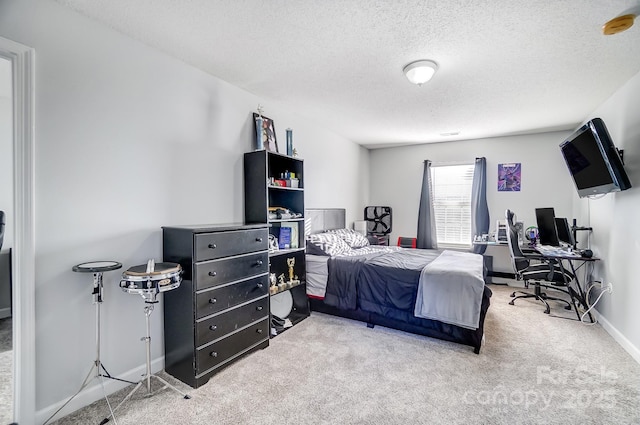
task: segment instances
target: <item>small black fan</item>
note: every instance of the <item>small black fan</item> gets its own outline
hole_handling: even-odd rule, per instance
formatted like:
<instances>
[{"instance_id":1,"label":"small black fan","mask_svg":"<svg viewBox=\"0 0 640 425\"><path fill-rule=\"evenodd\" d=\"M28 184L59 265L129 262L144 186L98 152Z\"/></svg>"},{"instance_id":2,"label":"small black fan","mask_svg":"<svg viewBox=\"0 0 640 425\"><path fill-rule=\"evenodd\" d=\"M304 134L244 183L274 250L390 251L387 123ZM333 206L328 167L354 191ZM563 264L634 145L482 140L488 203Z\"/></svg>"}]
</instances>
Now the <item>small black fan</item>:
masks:
<instances>
[{"instance_id":1,"label":"small black fan","mask_svg":"<svg viewBox=\"0 0 640 425\"><path fill-rule=\"evenodd\" d=\"M392 230L392 211L391 207L385 206L368 206L364 208L364 219L367 223L367 234L383 235L390 234Z\"/></svg>"}]
</instances>

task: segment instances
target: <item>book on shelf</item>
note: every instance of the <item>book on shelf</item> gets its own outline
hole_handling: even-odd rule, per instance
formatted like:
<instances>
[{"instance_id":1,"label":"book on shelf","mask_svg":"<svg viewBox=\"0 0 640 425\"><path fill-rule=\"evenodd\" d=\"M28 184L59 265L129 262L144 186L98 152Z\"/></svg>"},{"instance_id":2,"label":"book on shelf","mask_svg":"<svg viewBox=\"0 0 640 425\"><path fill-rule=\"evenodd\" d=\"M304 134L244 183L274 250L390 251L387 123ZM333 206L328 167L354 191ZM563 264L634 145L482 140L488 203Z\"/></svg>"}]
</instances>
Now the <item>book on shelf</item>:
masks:
<instances>
[{"instance_id":1,"label":"book on shelf","mask_svg":"<svg viewBox=\"0 0 640 425\"><path fill-rule=\"evenodd\" d=\"M291 247L291 228L281 226L279 230L279 235L278 239L279 245L279 249L290 249Z\"/></svg>"},{"instance_id":2,"label":"book on shelf","mask_svg":"<svg viewBox=\"0 0 640 425\"><path fill-rule=\"evenodd\" d=\"M289 236L289 247L286 249L297 249L299 246L299 233L298 222L287 221L281 222L280 227L280 234L282 234L283 229L290 229L284 232L288 232Z\"/></svg>"}]
</instances>

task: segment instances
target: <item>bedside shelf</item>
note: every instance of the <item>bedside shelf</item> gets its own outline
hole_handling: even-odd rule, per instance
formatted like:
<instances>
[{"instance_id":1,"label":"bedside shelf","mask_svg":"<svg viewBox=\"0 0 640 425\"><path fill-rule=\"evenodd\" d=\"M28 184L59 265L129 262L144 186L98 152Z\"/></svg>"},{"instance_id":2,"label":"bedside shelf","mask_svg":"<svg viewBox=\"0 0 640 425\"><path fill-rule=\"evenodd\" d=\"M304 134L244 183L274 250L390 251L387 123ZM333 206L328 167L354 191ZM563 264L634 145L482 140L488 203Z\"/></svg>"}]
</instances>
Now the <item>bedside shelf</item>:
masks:
<instances>
[{"instance_id":1,"label":"bedside shelf","mask_svg":"<svg viewBox=\"0 0 640 425\"><path fill-rule=\"evenodd\" d=\"M271 189L283 190L298 191L302 191L305 189L303 188L288 187L282 186L277 186L269 185L268 188Z\"/></svg>"},{"instance_id":2,"label":"bedside shelf","mask_svg":"<svg viewBox=\"0 0 640 425\"><path fill-rule=\"evenodd\" d=\"M274 292L271 292L271 286L269 291L271 296L275 295L279 293L284 292L291 289L301 285L304 285L305 282L304 281L300 281L294 285L280 289Z\"/></svg>"},{"instance_id":3,"label":"bedside shelf","mask_svg":"<svg viewBox=\"0 0 640 425\"><path fill-rule=\"evenodd\" d=\"M272 219L268 220L268 223L275 223L290 222L294 221L301 222L305 221L303 217L297 217L299 218L283 219Z\"/></svg>"},{"instance_id":4,"label":"bedside shelf","mask_svg":"<svg viewBox=\"0 0 640 425\"><path fill-rule=\"evenodd\" d=\"M274 251L269 251L269 257L275 257L284 255L288 255L305 250L305 248L297 248L293 249L285 249Z\"/></svg>"}]
</instances>

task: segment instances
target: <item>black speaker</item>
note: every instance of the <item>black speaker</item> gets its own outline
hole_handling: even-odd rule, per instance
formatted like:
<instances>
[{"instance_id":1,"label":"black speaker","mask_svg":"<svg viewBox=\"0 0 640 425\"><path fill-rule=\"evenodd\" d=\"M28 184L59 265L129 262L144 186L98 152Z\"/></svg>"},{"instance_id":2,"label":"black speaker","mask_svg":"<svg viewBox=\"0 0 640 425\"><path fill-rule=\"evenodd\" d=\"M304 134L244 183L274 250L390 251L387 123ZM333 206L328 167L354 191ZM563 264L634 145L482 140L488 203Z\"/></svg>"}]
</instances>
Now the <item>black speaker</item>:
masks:
<instances>
[{"instance_id":1,"label":"black speaker","mask_svg":"<svg viewBox=\"0 0 640 425\"><path fill-rule=\"evenodd\" d=\"M592 250L588 249L584 250L582 250L581 255L581 256L585 258L589 258L593 257L593 253Z\"/></svg>"}]
</instances>

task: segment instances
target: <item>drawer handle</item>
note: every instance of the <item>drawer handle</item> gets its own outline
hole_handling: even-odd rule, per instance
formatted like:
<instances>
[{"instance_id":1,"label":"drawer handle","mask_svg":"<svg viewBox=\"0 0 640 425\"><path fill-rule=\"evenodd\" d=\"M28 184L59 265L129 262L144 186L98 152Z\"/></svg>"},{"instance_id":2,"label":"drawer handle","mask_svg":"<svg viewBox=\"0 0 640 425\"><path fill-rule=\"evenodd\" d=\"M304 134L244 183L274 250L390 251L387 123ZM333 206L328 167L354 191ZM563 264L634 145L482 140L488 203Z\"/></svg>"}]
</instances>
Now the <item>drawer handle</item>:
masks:
<instances>
[{"instance_id":1,"label":"drawer handle","mask_svg":"<svg viewBox=\"0 0 640 425\"><path fill-rule=\"evenodd\" d=\"M215 298L210 298L209 301L210 304L215 304L217 301L217 299Z\"/></svg>"},{"instance_id":2,"label":"drawer handle","mask_svg":"<svg viewBox=\"0 0 640 425\"><path fill-rule=\"evenodd\" d=\"M261 283L257 283L257 288L262 288L263 286L263 284Z\"/></svg>"},{"instance_id":3,"label":"drawer handle","mask_svg":"<svg viewBox=\"0 0 640 425\"><path fill-rule=\"evenodd\" d=\"M216 271L210 271L208 274L209 276L214 277L218 274L217 273Z\"/></svg>"},{"instance_id":4,"label":"drawer handle","mask_svg":"<svg viewBox=\"0 0 640 425\"><path fill-rule=\"evenodd\" d=\"M210 244L209 243L208 248L212 249L216 249L217 247L217 245L215 244Z\"/></svg>"},{"instance_id":5,"label":"drawer handle","mask_svg":"<svg viewBox=\"0 0 640 425\"><path fill-rule=\"evenodd\" d=\"M213 331L217 330L217 326L216 325L213 325L209 326L209 328L212 332Z\"/></svg>"},{"instance_id":6,"label":"drawer handle","mask_svg":"<svg viewBox=\"0 0 640 425\"><path fill-rule=\"evenodd\" d=\"M217 358L218 354L217 352L212 352L211 351L210 356L215 358L216 356Z\"/></svg>"},{"instance_id":7,"label":"drawer handle","mask_svg":"<svg viewBox=\"0 0 640 425\"><path fill-rule=\"evenodd\" d=\"M260 334L264 333L263 332L263 330L261 329L257 329L257 333Z\"/></svg>"},{"instance_id":8,"label":"drawer handle","mask_svg":"<svg viewBox=\"0 0 640 425\"><path fill-rule=\"evenodd\" d=\"M261 311L263 310L263 306L257 306L256 309L257 311Z\"/></svg>"},{"instance_id":9,"label":"drawer handle","mask_svg":"<svg viewBox=\"0 0 640 425\"><path fill-rule=\"evenodd\" d=\"M257 260L255 264L257 265L255 266L261 266L263 265L263 261L261 260Z\"/></svg>"},{"instance_id":10,"label":"drawer handle","mask_svg":"<svg viewBox=\"0 0 640 425\"><path fill-rule=\"evenodd\" d=\"M256 242L261 242L264 240L260 237L257 237L256 240Z\"/></svg>"}]
</instances>

